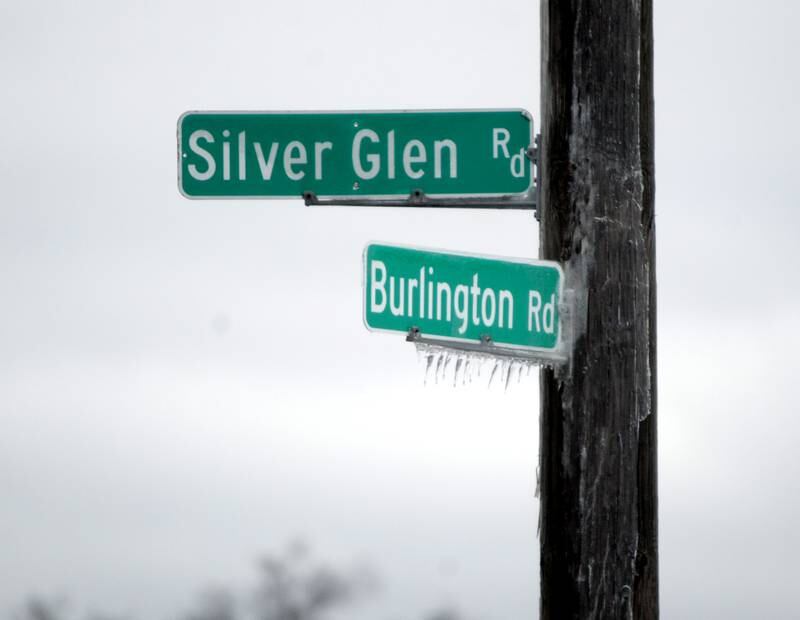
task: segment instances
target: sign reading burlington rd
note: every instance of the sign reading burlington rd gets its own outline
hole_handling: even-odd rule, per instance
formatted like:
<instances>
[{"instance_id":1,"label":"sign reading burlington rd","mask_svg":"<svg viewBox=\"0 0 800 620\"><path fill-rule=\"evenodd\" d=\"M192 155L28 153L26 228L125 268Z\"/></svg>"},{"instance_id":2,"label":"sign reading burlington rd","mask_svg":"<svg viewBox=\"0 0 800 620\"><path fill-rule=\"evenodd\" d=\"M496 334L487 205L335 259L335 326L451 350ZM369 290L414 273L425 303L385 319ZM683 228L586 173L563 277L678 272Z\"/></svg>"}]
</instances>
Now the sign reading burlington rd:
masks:
<instances>
[{"instance_id":1,"label":"sign reading burlington rd","mask_svg":"<svg viewBox=\"0 0 800 620\"><path fill-rule=\"evenodd\" d=\"M186 112L178 121L179 190L189 198L299 197L308 191L321 198L398 199L419 192L431 197L495 197L525 195L533 184L533 166L525 151L534 144L533 123L530 114L522 110L466 110L462 111L336 112Z\"/></svg>"},{"instance_id":2,"label":"sign reading burlington rd","mask_svg":"<svg viewBox=\"0 0 800 620\"><path fill-rule=\"evenodd\" d=\"M558 263L552 262L455 254L376 244L369 244L364 251L364 321L369 329L407 332L416 327L424 337L475 343L488 336L495 345L550 353L558 348L561 329L559 311L563 285L563 273Z\"/></svg>"}]
</instances>

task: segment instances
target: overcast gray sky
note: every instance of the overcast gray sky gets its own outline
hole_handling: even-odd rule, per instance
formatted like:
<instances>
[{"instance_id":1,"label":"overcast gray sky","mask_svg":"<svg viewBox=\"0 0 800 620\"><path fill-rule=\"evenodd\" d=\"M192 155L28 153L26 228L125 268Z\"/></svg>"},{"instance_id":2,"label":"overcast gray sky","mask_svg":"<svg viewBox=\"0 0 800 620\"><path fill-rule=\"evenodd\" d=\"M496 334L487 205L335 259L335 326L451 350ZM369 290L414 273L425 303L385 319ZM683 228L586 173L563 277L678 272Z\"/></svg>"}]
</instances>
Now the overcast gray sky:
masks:
<instances>
[{"instance_id":1,"label":"overcast gray sky","mask_svg":"<svg viewBox=\"0 0 800 620\"><path fill-rule=\"evenodd\" d=\"M77 605L161 619L190 606L196 593L212 583L242 588L253 581L253 560L298 535L308 538L320 557L345 564L367 558L385 581L380 597L347 616L358 620L409 619L438 604L456 603L471 618L510 620L536 617L538 609L538 501L534 496L538 441L538 389L536 373L509 387L423 385L424 367L402 337L366 332L361 320L361 251L372 240L498 255L537 257L538 224L528 212L305 208L300 201L188 201L177 192L175 122L186 109L265 110L525 107L539 119L539 11L537 1L275 2L7 2L0 8L0 459L0 615L5 617L30 594L66 595ZM788 618L796 614L798 496L796 375L800 308L797 183L799 10L796 2L676 1L655 3L659 328L661 587L663 618Z\"/></svg>"}]
</instances>

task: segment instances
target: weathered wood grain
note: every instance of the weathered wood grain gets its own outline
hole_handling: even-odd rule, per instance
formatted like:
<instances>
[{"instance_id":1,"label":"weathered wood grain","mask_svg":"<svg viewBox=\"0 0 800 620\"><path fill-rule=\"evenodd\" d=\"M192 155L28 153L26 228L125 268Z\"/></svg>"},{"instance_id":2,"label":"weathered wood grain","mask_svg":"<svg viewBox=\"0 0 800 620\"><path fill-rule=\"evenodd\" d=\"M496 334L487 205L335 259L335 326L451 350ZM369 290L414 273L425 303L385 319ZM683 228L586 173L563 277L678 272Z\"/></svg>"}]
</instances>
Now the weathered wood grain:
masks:
<instances>
[{"instance_id":1,"label":"weathered wood grain","mask_svg":"<svg viewBox=\"0 0 800 620\"><path fill-rule=\"evenodd\" d=\"M655 272L652 0L541 0L542 165L540 257L561 261L576 301L575 343L570 364L541 372L541 620L604 618L658 619L656 375L656 287Z\"/></svg>"}]
</instances>

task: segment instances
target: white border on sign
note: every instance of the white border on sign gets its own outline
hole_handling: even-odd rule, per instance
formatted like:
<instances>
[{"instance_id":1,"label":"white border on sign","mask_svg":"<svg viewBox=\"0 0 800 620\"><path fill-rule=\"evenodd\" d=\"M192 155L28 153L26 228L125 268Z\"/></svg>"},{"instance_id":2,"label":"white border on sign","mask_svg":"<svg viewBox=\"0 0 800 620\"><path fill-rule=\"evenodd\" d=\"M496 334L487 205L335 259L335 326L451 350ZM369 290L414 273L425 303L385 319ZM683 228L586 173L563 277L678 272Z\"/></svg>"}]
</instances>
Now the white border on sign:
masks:
<instances>
[{"instance_id":1,"label":"white border on sign","mask_svg":"<svg viewBox=\"0 0 800 620\"><path fill-rule=\"evenodd\" d=\"M476 108L464 108L462 109L376 110L342 110L330 111L326 110L280 111L256 111L252 110L242 111L186 111L178 117L177 128L178 188L181 195L190 200L240 199L245 200L283 200L295 198L303 199L303 194L267 195L228 195L196 196L188 195L184 190L182 182L182 122L187 115L256 115L315 114L400 114L423 113L443 114L484 112L519 113L529 119L530 125L529 147L534 146L535 140L534 118L525 108L492 108L488 109ZM530 181L528 186L523 192L509 193L432 194L424 194L430 198L462 199L477 198L499 198L524 197L530 195L535 183L534 161L528 160L529 165ZM392 194L371 195L363 194L333 195L317 195L317 198L327 200L397 200L409 196L409 194Z\"/></svg>"},{"instance_id":2,"label":"white border on sign","mask_svg":"<svg viewBox=\"0 0 800 620\"><path fill-rule=\"evenodd\" d=\"M564 282L565 278L563 269L558 262L553 261L515 257L507 257L466 252L453 251L375 241L367 242L362 252L362 275L361 284L363 296L362 313L362 321L369 332L399 334L401 330L394 330L372 327L367 321L367 311L368 293L366 288L367 270L367 252L371 246L376 245L433 253L483 259L497 262L516 263L555 269L559 274L557 293L559 308L563 305ZM512 344L492 340L492 346L501 349L553 354L560 352L564 344L563 317L559 311L559 328L555 346L551 348ZM421 336L433 340L441 341L443 345L446 341L473 344L481 344L475 338L463 338L452 336L433 335L422 333ZM487 350L486 354L491 354L491 350Z\"/></svg>"}]
</instances>

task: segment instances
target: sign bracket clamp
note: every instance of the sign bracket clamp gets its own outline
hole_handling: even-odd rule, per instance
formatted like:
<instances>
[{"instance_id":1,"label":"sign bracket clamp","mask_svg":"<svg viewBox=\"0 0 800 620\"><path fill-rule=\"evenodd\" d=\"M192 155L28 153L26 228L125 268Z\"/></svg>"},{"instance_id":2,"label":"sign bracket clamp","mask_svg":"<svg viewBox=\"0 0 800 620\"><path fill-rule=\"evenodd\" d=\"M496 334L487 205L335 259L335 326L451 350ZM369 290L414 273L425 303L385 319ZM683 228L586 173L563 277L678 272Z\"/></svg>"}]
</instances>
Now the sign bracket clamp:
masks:
<instances>
[{"instance_id":1,"label":"sign bracket clamp","mask_svg":"<svg viewBox=\"0 0 800 620\"><path fill-rule=\"evenodd\" d=\"M398 207L449 208L475 208L500 209L537 210L535 186L531 191L521 196L512 195L493 197L443 197L429 196L419 189L412 191L407 198L365 199L354 197L334 198L318 197L313 191L305 191L302 196L306 206L361 206Z\"/></svg>"},{"instance_id":2,"label":"sign bracket clamp","mask_svg":"<svg viewBox=\"0 0 800 620\"><path fill-rule=\"evenodd\" d=\"M418 327L411 327L406 336L406 341L417 344L443 348L460 352L508 358L512 360L550 366L567 362L567 355L562 350L550 351L542 351L513 349L497 345L489 335L483 335L478 343L455 341L433 338L424 336Z\"/></svg>"},{"instance_id":3,"label":"sign bracket clamp","mask_svg":"<svg viewBox=\"0 0 800 620\"><path fill-rule=\"evenodd\" d=\"M534 216L537 221L540 221L541 189L541 134L536 134L533 145L529 146L525 153L527 158L534 164L534 185L532 189L533 195L533 202Z\"/></svg>"}]
</instances>

